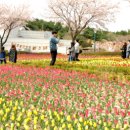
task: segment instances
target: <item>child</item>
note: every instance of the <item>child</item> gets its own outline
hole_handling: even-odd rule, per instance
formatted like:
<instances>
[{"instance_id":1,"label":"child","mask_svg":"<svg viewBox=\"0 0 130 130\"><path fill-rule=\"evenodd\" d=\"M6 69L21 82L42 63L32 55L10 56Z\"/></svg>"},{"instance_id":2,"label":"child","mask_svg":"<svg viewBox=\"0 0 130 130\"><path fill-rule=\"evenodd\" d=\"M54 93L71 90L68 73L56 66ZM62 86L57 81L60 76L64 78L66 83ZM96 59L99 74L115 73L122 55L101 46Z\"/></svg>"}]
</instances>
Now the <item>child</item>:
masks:
<instances>
[{"instance_id":1,"label":"child","mask_svg":"<svg viewBox=\"0 0 130 130\"><path fill-rule=\"evenodd\" d=\"M6 63L6 53L4 49L4 47L2 47L0 55L0 63L2 64L4 60L5 65Z\"/></svg>"},{"instance_id":2,"label":"child","mask_svg":"<svg viewBox=\"0 0 130 130\"><path fill-rule=\"evenodd\" d=\"M69 60L70 61L75 61L75 46L74 48L75 43L73 42L71 42L71 48L68 49L70 49Z\"/></svg>"}]
</instances>

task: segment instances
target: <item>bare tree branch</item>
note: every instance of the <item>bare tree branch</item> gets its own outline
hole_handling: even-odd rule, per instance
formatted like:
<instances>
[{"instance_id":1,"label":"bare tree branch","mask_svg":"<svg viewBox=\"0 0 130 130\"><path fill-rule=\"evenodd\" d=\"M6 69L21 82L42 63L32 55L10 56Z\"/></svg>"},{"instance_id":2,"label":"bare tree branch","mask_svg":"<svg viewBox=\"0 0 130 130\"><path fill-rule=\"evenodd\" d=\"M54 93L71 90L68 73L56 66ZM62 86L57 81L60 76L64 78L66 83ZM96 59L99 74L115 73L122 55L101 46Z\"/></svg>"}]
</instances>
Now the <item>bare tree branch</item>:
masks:
<instances>
[{"instance_id":1,"label":"bare tree branch","mask_svg":"<svg viewBox=\"0 0 130 130\"><path fill-rule=\"evenodd\" d=\"M19 7L15 7L6 5L2 5L1 3L0 8L0 29L3 30L2 34L0 36L0 48L7 42L9 35L12 29L13 29L19 26L25 25L27 20L30 19L30 12L28 8L29 7L27 7L24 5L23 5Z\"/></svg>"},{"instance_id":2,"label":"bare tree branch","mask_svg":"<svg viewBox=\"0 0 130 130\"><path fill-rule=\"evenodd\" d=\"M93 24L101 26L103 26L105 29L104 25L108 22L112 21L114 18L114 13L117 8L116 3L114 4L111 3L110 0L73 0L50 0L49 8L50 8L53 18L56 17L61 20L65 24L69 27L70 35L71 33L72 40L76 40L75 39L79 33L85 29L89 24Z\"/></svg>"}]
</instances>

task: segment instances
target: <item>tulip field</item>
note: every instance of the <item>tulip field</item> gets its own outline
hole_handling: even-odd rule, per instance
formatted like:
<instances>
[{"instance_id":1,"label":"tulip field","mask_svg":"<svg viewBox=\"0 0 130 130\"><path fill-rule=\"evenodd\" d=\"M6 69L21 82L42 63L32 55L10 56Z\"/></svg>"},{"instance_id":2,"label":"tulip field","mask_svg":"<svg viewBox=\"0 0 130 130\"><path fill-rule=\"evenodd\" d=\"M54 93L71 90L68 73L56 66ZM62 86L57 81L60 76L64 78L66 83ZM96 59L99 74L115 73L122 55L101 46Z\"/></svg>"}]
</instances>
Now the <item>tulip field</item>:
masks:
<instances>
[{"instance_id":1,"label":"tulip field","mask_svg":"<svg viewBox=\"0 0 130 130\"><path fill-rule=\"evenodd\" d=\"M68 62L67 57L59 54L56 62L54 66L49 66L50 58L50 54L19 54L18 57L18 62L15 64L9 63L0 65L0 130L130 130L130 59L122 59L118 56L102 56L82 55L79 57L81 61Z\"/></svg>"}]
</instances>

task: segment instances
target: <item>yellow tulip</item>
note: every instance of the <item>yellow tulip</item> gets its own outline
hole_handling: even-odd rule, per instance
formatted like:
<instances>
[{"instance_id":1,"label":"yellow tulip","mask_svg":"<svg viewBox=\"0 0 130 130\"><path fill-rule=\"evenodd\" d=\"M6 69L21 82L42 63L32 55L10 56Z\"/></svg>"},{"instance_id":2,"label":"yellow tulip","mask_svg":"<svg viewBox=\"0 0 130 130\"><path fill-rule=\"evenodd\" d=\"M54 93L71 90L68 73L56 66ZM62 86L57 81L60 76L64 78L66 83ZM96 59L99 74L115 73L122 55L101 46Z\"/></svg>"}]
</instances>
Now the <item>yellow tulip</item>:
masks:
<instances>
[{"instance_id":1,"label":"yellow tulip","mask_svg":"<svg viewBox=\"0 0 130 130\"><path fill-rule=\"evenodd\" d=\"M63 130L62 126L61 128L60 126L59 130Z\"/></svg>"},{"instance_id":2,"label":"yellow tulip","mask_svg":"<svg viewBox=\"0 0 130 130\"><path fill-rule=\"evenodd\" d=\"M21 117L20 115L17 119L17 121L21 121Z\"/></svg>"},{"instance_id":3,"label":"yellow tulip","mask_svg":"<svg viewBox=\"0 0 130 130\"><path fill-rule=\"evenodd\" d=\"M73 126L70 124L68 124L68 128L71 128Z\"/></svg>"},{"instance_id":4,"label":"yellow tulip","mask_svg":"<svg viewBox=\"0 0 130 130\"><path fill-rule=\"evenodd\" d=\"M55 110L54 113L54 115L57 115L58 114ZM51 115L51 110L50 113Z\"/></svg>"},{"instance_id":5,"label":"yellow tulip","mask_svg":"<svg viewBox=\"0 0 130 130\"><path fill-rule=\"evenodd\" d=\"M46 120L45 125L48 126L49 122L47 121Z\"/></svg>"},{"instance_id":6,"label":"yellow tulip","mask_svg":"<svg viewBox=\"0 0 130 130\"><path fill-rule=\"evenodd\" d=\"M91 127L93 123L92 122L91 120L89 123Z\"/></svg>"},{"instance_id":7,"label":"yellow tulip","mask_svg":"<svg viewBox=\"0 0 130 130\"><path fill-rule=\"evenodd\" d=\"M105 126L107 126L107 123L105 122L102 124Z\"/></svg>"},{"instance_id":8,"label":"yellow tulip","mask_svg":"<svg viewBox=\"0 0 130 130\"><path fill-rule=\"evenodd\" d=\"M95 127L96 129L97 125L94 121L93 126L94 127Z\"/></svg>"},{"instance_id":9,"label":"yellow tulip","mask_svg":"<svg viewBox=\"0 0 130 130\"><path fill-rule=\"evenodd\" d=\"M2 121L5 121L7 117L7 115L4 115L3 119L2 117Z\"/></svg>"},{"instance_id":10,"label":"yellow tulip","mask_svg":"<svg viewBox=\"0 0 130 130\"><path fill-rule=\"evenodd\" d=\"M36 125L38 121L38 117L34 117L34 124Z\"/></svg>"},{"instance_id":11,"label":"yellow tulip","mask_svg":"<svg viewBox=\"0 0 130 130\"><path fill-rule=\"evenodd\" d=\"M56 127L55 125L54 130L58 130L57 125Z\"/></svg>"},{"instance_id":12,"label":"yellow tulip","mask_svg":"<svg viewBox=\"0 0 130 130\"><path fill-rule=\"evenodd\" d=\"M63 123L64 121L64 119L60 119L62 120L59 122Z\"/></svg>"},{"instance_id":13,"label":"yellow tulip","mask_svg":"<svg viewBox=\"0 0 130 130\"><path fill-rule=\"evenodd\" d=\"M18 106L18 101L15 101L15 106Z\"/></svg>"},{"instance_id":14,"label":"yellow tulip","mask_svg":"<svg viewBox=\"0 0 130 130\"><path fill-rule=\"evenodd\" d=\"M25 108L22 108L22 113L26 112L25 111Z\"/></svg>"},{"instance_id":15,"label":"yellow tulip","mask_svg":"<svg viewBox=\"0 0 130 130\"><path fill-rule=\"evenodd\" d=\"M27 115L29 117L31 117L32 113L32 111L28 110Z\"/></svg>"},{"instance_id":16,"label":"yellow tulip","mask_svg":"<svg viewBox=\"0 0 130 130\"><path fill-rule=\"evenodd\" d=\"M4 115L4 111L2 110L0 110L0 115L3 116Z\"/></svg>"},{"instance_id":17,"label":"yellow tulip","mask_svg":"<svg viewBox=\"0 0 130 130\"><path fill-rule=\"evenodd\" d=\"M11 100L9 105L10 105L11 108L13 106L13 102Z\"/></svg>"},{"instance_id":18,"label":"yellow tulip","mask_svg":"<svg viewBox=\"0 0 130 130\"><path fill-rule=\"evenodd\" d=\"M5 112L6 111L7 114L10 110L9 108L6 108Z\"/></svg>"},{"instance_id":19,"label":"yellow tulip","mask_svg":"<svg viewBox=\"0 0 130 130\"><path fill-rule=\"evenodd\" d=\"M2 100L3 101L1 97L0 99L0 104L2 104Z\"/></svg>"},{"instance_id":20,"label":"yellow tulip","mask_svg":"<svg viewBox=\"0 0 130 130\"><path fill-rule=\"evenodd\" d=\"M51 110L48 111L49 115L53 115L52 114Z\"/></svg>"},{"instance_id":21,"label":"yellow tulip","mask_svg":"<svg viewBox=\"0 0 130 130\"><path fill-rule=\"evenodd\" d=\"M25 125L24 126L25 130L29 130L29 126Z\"/></svg>"},{"instance_id":22,"label":"yellow tulip","mask_svg":"<svg viewBox=\"0 0 130 130\"><path fill-rule=\"evenodd\" d=\"M3 126L2 128L1 126L0 130L4 130Z\"/></svg>"},{"instance_id":23,"label":"yellow tulip","mask_svg":"<svg viewBox=\"0 0 130 130\"><path fill-rule=\"evenodd\" d=\"M20 111L19 116L22 116L24 114L21 112Z\"/></svg>"},{"instance_id":24,"label":"yellow tulip","mask_svg":"<svg viewBox=\"0 0 130 130\"><path fill-rule=\"evenodd\" d=\"M54 119L50 122L55 123L55 120Z\"/></svg>"},{"instance_id":25,"label":"yellow tulip","mask_svg":"<svg viewBox=\"0 0 130 130\"><path fill-rule=\"evenodd\" d=\"M26 118L24 121L25 126L30 120L30 118Z\"/></svg>"},{"instance_id":26,"label":"yellow tulip","mask_svg":"<svg viewBox=\"0 0 130 130\"><path fill-rule=\"evenodd\" d=\"M62 128L64 129L66 127L65 122L63 125L62 123Z\"/></svg>"},{"instance_id":27,"label":"yellow tulip","mask_svg":"<svg viewBox=\"0 0 130 130\"><path fill-rule=\"evenodd\" d=\"M120 127L118 123L116 126L116 129L119 129Z\"/></svg>"},{"instance_id":28,"label":"yellow tulip","mask_svg":"<svg viewBox=\"0 0 130 130\"><path fill-rule=\"evenodd\" d=\"M57 117L58 121L60 121L61 120L59 114Z\"/></svg>"},{"instance_id":29,"label":"yellow tulip","mask_svg":"<svg viewBox=\"0 0 130 130\"><path fill-rule=\"evenodd\" d=\"M127 129L128 128L128 124L124 124L124 129Z\"/></svg>"},{"instance_id":30,"label":"yellow tulip","mask_svg":"<svg viewBox=\"0 0 130 130\"><path fill-rule=\"evenodd\" d=\"M60 112L60 115L63 116L63 112Z\"/></svg>"},{"instance_id":31,"label":"yellow tulip","mask_svg":"<svg viewBox=\"0 0 130 130\"><path fill-rule=\"evenodd\" d=\"M87 129L89 128L87 124L85 127L85 130L89 130Z\"/></svg>"},{"instance_id":32,"label":"yellow tulip","mask_svg":"<svg viewBox=\"0 0 130 130\"><path fill-rule=\"evenodd\" d=\"M74 116L75 119L77 117L75 113Z\"/></svg>"},{"instance_id":33,"label":"yellow tulip","mask_svg":"<svg viewBox=\"0 0 130 130\"><path fill-rule=\"evenodd\" d=\"M81 124L79 123L76 124L78 125L76 126L81 127Z\"/></svg>"},{"instance_id":34,"label":"yellow tulip","mask_svg":"<svg viewBox=\"0 0 130 130\"><path fill-rule=\"evenodd\" d=\"M70 123L71 119L70 115L69 114L67 117L67 121L69 121Z\"/></svg>"},{"instance_id":35,"label":"yellow tulip","mask_svg":"<svg viewBox=\"0 0 130 130\"><path fill-rule=\"evenodd\" d=\"M87 124L87 121L84 121L84 126L88 125Z\"/></svg>"},{"instance_id":36,"label":"yellow tulip","mask_svg":"<svg viewBox=\"0 0 130 130\"><path fill-rule=\"evenodd\" d=\"M52 115L50 115L50 119L53 119Z\"/></svg>"},{"instance_id":37,"label":"yellow tulip","mask_svg":"<svg viewBox=\"0 0 130 130\"><path fill-rule=\"evenodd\" d=\"M15 106L14 108L13 106L13 111L16 111L17 110L17 106Z\"/></svg>"},{"instance_id":38,"label":"yellow tulip","mask_svg":"<svg viewBox=\"0 0 130 130\"><path fill-rule=\"evenodd\" d=\"M34 126L34 130L37 130L37 126L35 124Z\"/></svg>"},{"instance_id":39,"label":"yellow tulip","mask_svg":"<svg viewBox=\"0 0 130 130\"><path fill-rule=\"evenodd\" d=\"M10 125L9 124L5 124L5 127L9 127Z\"/></svg>"},{"instance_id":40,"label":"yellow tulip","mask_svg":"<svg viewBox=\"0 0 130 130\"><path fill-rule=\"evenodd\" d=\"M78 130L82 130L82 128L80 127L78 127Z\"/></svg>"},{"instance_id":41,"label":"yellow tulip","mask_svg":"<svg viewBox=\"0 0 130 130\"><path fill-rule=\"evenodd\" d=\"M15 116L13 115L9 118L13 121L15 120Z\"/></svg>"},{"instance_id":42,"label":"yellow tulip","mask_svg":"<svg viewBox=\"0 0 130 130\"><path fill-rule=\"evenodd\" d=\"M4 110L5 109L7 108L5 102L3 105Z\"/></svg>"},{"instance_id":43,"label":"yellow tulip","mask_svg":"<svg viewBox=\"0 0 130 130\"><path fill-rule=\"evenodd\" d=\"M81 116L79 119L80 122L83 122L83 118Z\"/></svg>"},{"instance_id":44,"label":"yellow tulip","mask_svg":"<svg viewBox=\"0 0 130 130\"><path fill-rule=\"evenodd\" d=\"M54 127L55 125L55 123L52 123L51 126Z\"/></svg>"},{"instance_id":45,"label":"yellow tulip","mask_svg":"<svg viewBox=\"0 0 130 130\"><path fill-rule=\"evenodd\" d=\"M51 126L54 127L55 126L55 122L54 118L51 122Z\"/></svg>"},{"instance_id":46,"label":"yellow tulip","mask_svg":"<svg viewBox=\"0 0 130 130\"><path fill-rule=\"evenodd\" d=\"M24 101L20 101L20 106L23 106L24 103L22 102Z\"/></svg>"},{"instance_id":47,"label":"yellow tulip","mask_svg":"<svg viewBox=\"0 0 130 130\"><path fill-rule=\"evenodd\" d=\"M14 130L14 123L11 123L11 130Z\"/></svg>"},{"instance_id":48,"label":"yellow tulip","mask_svg":"<svg viewBox=\"0 0 130 130\"><path fill-rule=\"evenodd\" d=\"M20 123L15 124L19 127L20 125Z\"/></svg>"},{"instance_id":49,"label":"yellow tulip","mask_svg":"<svg viewBox=\"0 0 130 130\"><path fill-rule=\"evenodd\" d=\"M78 119L75 119L74 124L77 124L78 123Z\"/></svg>"},{"instance_id":50,"label":"yellow tulip","mask_svg":"<svg viewBox=\"0 0 130 130\"><path fill-rule=\"evenodd\" d=\"M36 109L32 111L34 112L33 113L36 115L38 115L38 113Z\"/></svg>"},{"instance_id":51,"label":"yellow tulip","mask_svg":"<svg viewBox=\"0 0 130 130\"><path fill-rule=\"evenodd\" d=\"M105 130L109 130L106 126L105 129Z\"/></svg>"},{"instance_id":52,"label":"yellow tulip","mask_svg":"<svg viewBox=\"0 0 130 130\"><path fill-rule=\"evenodd\" d=\"M103 121L99 120L99 124L102 124L102 122Z\"/></svg>"},{"instance_id":53,"label":"yellow tulip","mask_svg":"<svg viewBox=\"0 0 130 130\"><path fill-rule=\"evenodd\" d=\"M44 120L44 115L41 115L40 119L41 117L41 120Z\"/></svg>"}]
</instances>

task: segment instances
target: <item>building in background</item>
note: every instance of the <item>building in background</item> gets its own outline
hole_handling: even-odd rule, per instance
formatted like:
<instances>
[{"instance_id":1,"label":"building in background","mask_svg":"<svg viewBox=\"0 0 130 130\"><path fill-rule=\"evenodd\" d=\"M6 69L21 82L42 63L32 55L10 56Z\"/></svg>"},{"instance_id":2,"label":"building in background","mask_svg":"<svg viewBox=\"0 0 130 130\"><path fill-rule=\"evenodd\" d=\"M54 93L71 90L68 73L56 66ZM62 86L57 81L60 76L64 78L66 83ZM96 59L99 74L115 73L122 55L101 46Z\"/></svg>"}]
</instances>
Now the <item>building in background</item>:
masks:
<instances>
[{"instance_id":1,"label":"building in background","mask_svg":"<svg viewBox=\"0 0 130 130\"><path fill-rule=\"evenodd\" d=\"M49 39L51 36L51 32L49 31L35 31L27 30L23 27L18 27L11 31L11 32L6 44L4 45L6 50L9 50L12 44L15 44L18 51L30 52L39 53L48 53L50 52L49 47ZM60 43L63 43L59 46L58 47L58 53L66 54L67 53L67 49L70 45L71 40L60 40Z\"/></svg>"}]
</instances>

